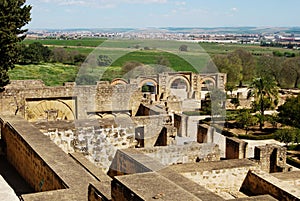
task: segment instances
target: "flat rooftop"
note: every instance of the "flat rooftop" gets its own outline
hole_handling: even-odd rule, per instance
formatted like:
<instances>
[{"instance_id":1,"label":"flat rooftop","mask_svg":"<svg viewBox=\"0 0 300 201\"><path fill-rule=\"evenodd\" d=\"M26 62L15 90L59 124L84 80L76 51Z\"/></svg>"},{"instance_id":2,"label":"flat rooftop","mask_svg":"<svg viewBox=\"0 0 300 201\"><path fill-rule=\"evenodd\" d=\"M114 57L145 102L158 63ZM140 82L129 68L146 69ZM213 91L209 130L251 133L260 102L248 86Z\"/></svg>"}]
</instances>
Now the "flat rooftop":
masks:
<instances>
[{"instance_id":1,"label":"flat rooftop","mask_svg":"<svg viewBox=\"0 0 300 201\"><path fill-rule=\"evenodd\" d=\"M218 161L204 162L194 163L178 164L172 165L168 167L170 168L176 172L181 173L196 172L200 172L214 170L229 169L243 167L253 167L257 166L257 164L247 159L234 159L230 160L224 160Z\"/></svg>"},{"instance_id":2,"label":"flat rooftop","mask_svg":"<svg viewBox=\"0 0 300 201\"><path fill-rule=\"evenodd\" d=\"M55 144L37 128L25 120L19 117L15 116L2 116L1 119L2 123L8 125L20 135L33 150L52 170L67 186L67 189L64 189L53 192L54 191L49 191L40 193L28 194L21 196L26 200L33 200L31 201L39 200L50 201L55 200L56 196L60 200L86 200L88 193L88 186L90 182L96 182L101 179L97 179L95 175L91 174L85 169L77 162L71 158L68 154L66 154Z\"/></svg>"},{"instance_id":3,"label":"flat rooftop","mask_svg":"<svg viewBox=\"0 0 300 201\"><path fill-rule=\"evenodd\" d=\"M127 187L136 194L140 197L145 200L159 199L160 200L170 200L177 201L188 200L201 201L201 199L192 193L183 188L175 183L155 172L145 173L115 177L115 179ZM189 182L185 184L187 187L194 182ZM215 200L213 196L209 200ZM198 184L198 188L202 188L199 186Z\"/></svg>"}]
</instances>

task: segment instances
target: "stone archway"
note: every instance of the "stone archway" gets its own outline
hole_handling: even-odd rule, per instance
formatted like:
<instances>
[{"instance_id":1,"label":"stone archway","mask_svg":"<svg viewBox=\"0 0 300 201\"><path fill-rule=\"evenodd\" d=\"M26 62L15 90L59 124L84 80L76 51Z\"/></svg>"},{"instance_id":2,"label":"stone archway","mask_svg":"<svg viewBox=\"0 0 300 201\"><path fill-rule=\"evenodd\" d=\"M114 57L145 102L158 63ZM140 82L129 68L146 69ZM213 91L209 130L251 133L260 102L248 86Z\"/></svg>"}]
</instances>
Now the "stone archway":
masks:
<instances>
[{"instance_id":1,"label":"stone archway","mask_svg":"<svg viewBox=\"0 0 300 201\"><path fill-rule=\"evenodd\" d=\"M143 94L144 98L148 98L147 99L152 101L156 101L157 97L158 89L157 90L158 86L157 88L158 85L156 80L152 79L148 79L150 78L142 80L139 84L139 88L140 88Z\"/></svg>"},{"instance_id":2,"label":"stone archway","mask_svg":"<svg viewBox=\"0 0 300 201\"><path fill-rule=\"evenodd\" d=\"M157 91L157 86L158 84L156 80L152 79L151 79L147 78L149 79L144 79L141 81L140 82L138 86L140 86L138 87L142 89L143 87L143 86L147 85L149 86L153 86L154 90L153 88L153 93L155 93L156 95Z\"/></svg>"},{"instance_id":3,"label":"stone archway","mask_svg":"<svg viewBox=\"0 0 300 201\"><path fill-rule=\"evenodd\" d=\"M29 121L48 120L46 121L65 120L75 120L76 116L74 111L75 109L75 105L73 100L42 100L38 101L31 101L27 102L26 112L25 115L27 120Z\"/></svg>"},{"instance_id":4,"label":"stone archway","mask_svg":"<svg viewBox=\"0 0 300 201\"><path fill-rule=\"evenodd\" d=\"M169 95L173 95L182 100L190 98L189 97L189 93L191 90L191 85L189 80L184 76L175 76L169 81L168 86L169 89L171 94Z\"/></svg>"},{"instance_id":5,"label":"stone archway","mask_svg":"<svg viewBox=\"0 0 300 201\"><path fill-rule=\"evenodd\" d=\"M129 83L124 79L118 78L113 80L112 79L111 84L112 86L119 85L125 85Z\"/></svg>"},{"instance_id":6,"label":"stone archway","mask_svg":"<svg viewBox=\"0 0 300 201\"><path fill-rule=\"evenodd\" d=\"M216 87L216 82L213 78L207 77L205 78L204 78L200 81L201 85L201 91L210 91Z\"/></svg>"}]
</instances>

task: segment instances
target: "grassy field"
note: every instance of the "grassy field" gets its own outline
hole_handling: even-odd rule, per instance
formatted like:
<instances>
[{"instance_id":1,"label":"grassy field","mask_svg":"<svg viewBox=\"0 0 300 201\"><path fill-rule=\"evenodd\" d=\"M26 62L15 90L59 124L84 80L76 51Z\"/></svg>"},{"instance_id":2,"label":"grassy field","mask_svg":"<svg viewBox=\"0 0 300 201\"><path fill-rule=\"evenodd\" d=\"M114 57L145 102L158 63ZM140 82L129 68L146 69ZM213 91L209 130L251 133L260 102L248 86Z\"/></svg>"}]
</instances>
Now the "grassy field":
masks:
<instances>
[{"instance_id":1,"label":"grassy field","mask_svg":"<svg viewBox=\"0 0 300 201\"><path fill-rule=\"evenodd\" d=\"M80 46L87 47L96 47L103 43L106 39L102 38L98 39L85 38L87 39L69 40L64 40L46 39L40 39L34 40L30 39L26 40L23 41L24 44L30 44L36 42L38 42L44 45L51 46L64 46L69 47L67 46L78 47L82 47Z\"/></svg>"},{"instance_id":2,"label":"grassy field","mask_svg":"<svg viewBox=\"0 0 300 201\"><path fill-rule=\"evenodd\" d=\"M250 52L254 55L271 54L274 52L272 51L278 51L283 53L286 52L294 52L298 54L299 54L299 51L286 49L275 47L261 47L260 45L246 44L226 44L208 43L200 43L200 45L209 55L222 54L226 54L232 52L237 49L245 49Z\"/></svg>"},{"instance_id":3,"label":"grassy field","mask_svg":"<svg viewBox=\"0 0 300 201\"><path fill-rule=\"evenodd\" d=\"M77 51L87 56L92 55L96 58L101 54L106 55L113 59L114 62L103 73L103 67L92 66L92 68L87 70L91 76L95 76L100 75L101 79L106 80L111 80L115 78L123 76L122 66L129 61L134 61L142 63L146 65L157 64L159 57L162 57L169 62L171 68L176 71L199 71L200 68L206 66L209 57L218 54L227 54L237 49L242 48L247 50L254 55L272 54L273 51L288 52L286 51L293 52L297 55L299 55L299 50L289 50L281 48L265 47L261 47L258 45L205 43L196 44L194 43L188 44L188 52L179 52L178 49L180 43L171 41L161 48L157 50L156 47L160 47L162 41L154 41L148 44L146 41L126 40L123 41L99 39L90 39L71 40L56 40L52 39L34 40L26 40L22 42L25 44L29 44L35 42L39 42L47 46L51 49L58 47L62 47L69 51ZM9 72L11 79L42 79L46 85L61 85L65 82L71 81L75 81L78 71L81 67L74 66L70 65L60 64L44 63L46 64L17 66ZM143 50L147 47L151 50ZM193 61L191 64L186 60ZM197 70L192 67L197 66Z\"/></svg>"},{"instance_id":4,"label":"grassy field","mask_svg":"<svg viewBox=\"0 0 300 201\"><path fill-rule=\"evenodd\" d=\"M24 80L33 79L38 79L43 80L46 85L51 86L56 86L63 85L64 82L73 81L75 80L76 75L78 71L78 67L76 66L62 64L56 63L54 64L48 63L44 64L34 65L16 65L14 69L10 71L9 70L9 75L12 80L21 80L26 79Z\"/></svg>"}]
</instances>

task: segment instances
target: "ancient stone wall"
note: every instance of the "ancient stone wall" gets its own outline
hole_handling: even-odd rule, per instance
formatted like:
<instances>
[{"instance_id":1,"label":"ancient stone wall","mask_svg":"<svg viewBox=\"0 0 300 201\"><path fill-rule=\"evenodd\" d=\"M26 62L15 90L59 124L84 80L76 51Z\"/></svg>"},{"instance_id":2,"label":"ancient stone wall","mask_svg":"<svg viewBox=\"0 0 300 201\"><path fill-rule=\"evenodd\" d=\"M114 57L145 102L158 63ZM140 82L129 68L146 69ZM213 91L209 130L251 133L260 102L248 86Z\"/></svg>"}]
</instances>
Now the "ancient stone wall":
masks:
<instances>
[{"instance_id":1,"label":"ancient stone wall","mask_svg":"<svg viewBox=\"0 0 300 201\"><path fill-rule=\"evenodd\" d=\"M227 157L226 156L225 151L226 153L226 136L225 136L218 132L217 131L213 126L208 126L204 124L202 124L198 125L197 141L199 142L206 143L211 143L218 144L221 152L220 151L220 156L223 158Z\"/></svg>"},{"instance_id":2,"label":"ancient stone wall","mask_svg":"<svg viewBox=\"0 0 300 201\"><path fill-rule=\"evenodd\" d=\"M228 168L213 170L206 170L202 172L183 173L184 176L188 178L209 190L224 197L225 195L227 199L233 199L234 195L238 195L239 190L242 185L243 182L246 177L249 170L249 167L237 167L235 168Z\"/></svg>"},{"instance_id":3,"label":"ancient stone wall","mask_svg":"<svg viewBox=\"0 0 300 201\"><path fill-rule=\"evenodd\" d=\"M61 189L67 188L67 186L57 175L31 147L18 133L11 125L1 122L1 128L2 138L6 144L5 151L7 159L15 168L19 173L29 184L32 187L38 192L41 191L45 191Z\"/></svg>"},{"instance_id":4,"label":"ancient stone wall","mask_svg":"<svg viewBox=\"0 0 300 201\"><path fill-rule=\"evenodd\" d=\"M125 149L127 150L119 150L117 151L109 170L108 175L112 177L120 175L132 174L137 173L149 172L153 171L150 168L143 164L144 159L152 160L144 154L135 150L131 150ZM139 159L143 159L140 162Z\"/></svg>"},{"instance_id":5,"label":"ancient stone wall","mask_svg":"<svg viewBox=\"0 0 300 201\"><path fill-rule=\"evenodd\" d=\"M258 160L259 164L260 165L262 170L268 172L272 173L277 172L287 171L288 169L286 165L286 148L278 145L273 144L273 145L268 144L265 146L261 146L255 147L254 152L254 159Z\"/></svg>"},{"instance_id":6,"label":"ancient stone wall","mask_svg":"<svg viewBox=\"0 0 300 201\"><path fill-rule=\"evenodd\" d=\"M282 182L278 179L265 172L259 171L249 171L242 185L241 190L241 191L250 196L261 195L268 194L279 200L292 201L299 201L300 196L300 192L299 188L296 187L291 185L286 185L286 183Z\"/></svg>"},{"instance_id":7,"label":"ancient stone wall","mask_svg":"<svg viewBox=\"0 0 300 201\"><path fill-rule=\"evenodd\" d=\"M100 183L95 184L91 183L88 188L88 201L110 201L111 199L111 191L109 190L107 193L107 189L112 189L111 188L111 182L107 183L104 184L99 182Z\"/></svg>"},{"instance_id":8,"label":"ancient stone wall","mask_svg":"<svg viewBox=\"0 0 300 201\"><path fill-rule=\"evenodd\" d=\"M226 159L239 159L246 158L247 152L246 154L247 148L247 143L242 140L235 138L230 137L226 137Z\"/></svg>"},{"instance_id":9,"label":"ancient stone wall","mask_svg":"<svg viewBox=\"0 0 300 201\"><path fill-rule=\"evenodd\" d=\"M135 122L137 128L138 127L144 127L143 136L140 137L144 140L144 147L152 147L154 146L157 139L162 130L165 125L170 125L171 123L171 116L170 116L166 114L165 115L161 115L143 116L139 116L133 117L133 121ZM136 136L136 138L140 138L138 137Z\"/></svg>"},{"instance_id":10,"label":"ancient stone wall","mask_svg":"<svg viewBox=\"0 0 300 201\"><path fill-rule=\"evenodd\" d=\"M76 86L75 83L68 83L64 86L50 87L45 86L40 82L28 80L26 81L15 81L10 85L7 86L5 91L0 94L0 112L8 114L17 114L26 117L26 112L32 109L28 103L28 101L40 100L59 100L63 103L65 99L74 99L76 107L73 112L78 119L83 119L87 118L89 112L110 111L125 110L132 111L133 115L137 112L139 104L142 98L142 94L138 89L136 85L122 85L112 86L107 82L98 82L97 85L89 86ZM70 105L67 102L66 105Z\"/></svg>"},{"instance_id":11,"label":"ancient stone wall","mask_svg":"<svg viewBox=\"0 0 300 201\"><path fill-rule=\"evenodd\" d=\"M174 145L166 147L162 147L144 148L138 150L144 153L148 156L157 160L161 162L161 164L166 165L185 163L191 163L203 161L216 161L220 160L220 151L218 145L214 144L204 143L206 144L190 143L191 144L183 145Z\"/></svg>"},{"instance_id":12,"label":"ancient stone wall","mask_svg":"<svg viewBox=\"0 0 300 201\"><path fill-rule=\"evenodd\" d=\"M139 201L146 201L138 195L133 192L133 191L122 184L116 180L113 180L111 185L112 191L112 201L132 201L130 200Z\"/></svg>"}]
</instances>

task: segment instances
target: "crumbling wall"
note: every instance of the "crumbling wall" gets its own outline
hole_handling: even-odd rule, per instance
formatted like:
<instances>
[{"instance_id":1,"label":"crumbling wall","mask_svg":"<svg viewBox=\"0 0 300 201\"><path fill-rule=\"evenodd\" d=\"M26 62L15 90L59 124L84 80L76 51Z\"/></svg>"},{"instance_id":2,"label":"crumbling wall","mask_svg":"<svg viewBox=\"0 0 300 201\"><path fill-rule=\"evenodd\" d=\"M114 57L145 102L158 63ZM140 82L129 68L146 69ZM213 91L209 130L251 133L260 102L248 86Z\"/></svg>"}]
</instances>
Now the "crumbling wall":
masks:
<instances>
[{"instance_id":1,"label":"crumbling wall","mask_svg":"<svg viewBox=\"0 0 300 201\"><path fill-rule=\"evenodd\" d=\"M262 170L270 173L277 172L287 171L288 169L286 165L286 148L278 145L272 144L266 144L268 145L255 147L254 152L254 159L256 159L261 167Z\"/></svg>"}]
</instances>

